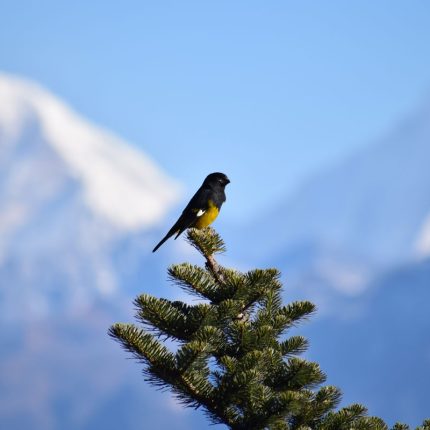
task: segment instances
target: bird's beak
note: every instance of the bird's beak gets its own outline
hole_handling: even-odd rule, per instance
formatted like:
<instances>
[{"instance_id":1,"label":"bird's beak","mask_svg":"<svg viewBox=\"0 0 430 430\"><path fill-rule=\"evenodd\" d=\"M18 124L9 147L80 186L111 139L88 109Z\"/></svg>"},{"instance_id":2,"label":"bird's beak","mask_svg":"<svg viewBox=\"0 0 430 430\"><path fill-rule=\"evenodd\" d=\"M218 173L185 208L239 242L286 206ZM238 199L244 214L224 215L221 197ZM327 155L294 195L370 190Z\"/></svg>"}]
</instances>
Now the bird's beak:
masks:
<instances>
[{"instance_id":1,"label":"bird's beak","mask_svg":"<svg viewBox=\"0 0 430 430\"><path fill-rule=\"evenodd\" d=\"M226 178L226 185L230 183L230 182L229 178Z\"/></svg>"}]
</instances>

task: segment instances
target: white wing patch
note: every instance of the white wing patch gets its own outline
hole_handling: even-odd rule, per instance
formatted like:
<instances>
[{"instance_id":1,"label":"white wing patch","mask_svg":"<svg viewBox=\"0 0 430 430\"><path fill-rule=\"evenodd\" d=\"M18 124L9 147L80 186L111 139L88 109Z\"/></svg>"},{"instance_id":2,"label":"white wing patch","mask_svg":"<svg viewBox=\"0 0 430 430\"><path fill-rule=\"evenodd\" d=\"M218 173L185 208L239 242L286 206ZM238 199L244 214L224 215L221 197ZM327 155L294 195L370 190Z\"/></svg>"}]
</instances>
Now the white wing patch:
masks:
<instances>
[{"instance_id":1,"label":"white wing patch","mask_svg":"<svg viewBox=\"0 0 430 430\"><path fill-rule=\"evenodd\" d=\"M197 213L196 216L199 217L200 217L207 211L200 209Z\"/></svg>"}]
</instances>

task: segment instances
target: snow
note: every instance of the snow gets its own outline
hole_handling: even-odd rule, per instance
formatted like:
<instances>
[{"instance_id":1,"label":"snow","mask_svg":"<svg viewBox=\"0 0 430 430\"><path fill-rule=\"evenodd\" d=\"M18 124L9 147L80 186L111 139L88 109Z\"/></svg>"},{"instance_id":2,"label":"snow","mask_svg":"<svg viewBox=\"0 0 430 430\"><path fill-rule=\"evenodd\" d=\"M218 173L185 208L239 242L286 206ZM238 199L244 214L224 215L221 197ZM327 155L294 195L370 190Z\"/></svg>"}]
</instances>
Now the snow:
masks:
<instances>
[{"instance_id":1,"label":"snow","mask_svg":"<svg viewBox=\"0 0 430 430\"><path fill-rule=\"evenodd\" d=\"M369 277L369 276L365 268L356 266L352 264L346 264L332 260L328 258L323 258L322 261L317 261L317 271L322 280L326 282L336 290L343 294L350 296L355 296L360 294L365 290Z\"/></svg>"},{"instance_id":2,"label":"snow","mask_svg":"<svg viewBox=\"0 0 430 430\"><path fill-rule=\"evenodd\" d=\"M0 73L0 135L2 136L0 154L18 141L22 131L30 121L36 119L44 138L44 143L50 146L65 163L68 172L82 184L85 203L95 214L104 218L120 229L131 231L150 227L158 223L168 210L178 200L180 188L177 183L166 176L147 156L108 131L90 124L58 99L36 84Z\"/></svg>"},{"instance_id":3,"label":"snow","mask_svg":"<svg viewBox=\"0 0 430 430\"><path fill-rule=\"evenodd\" d=\"M416 243L416 247L417 253L419 258L424 258L430 256L430 214L426 219L419 233Z\"/></svg>"},{"instance_id":4,"label":"snow","mask_svg":"<svg viewBox=\"0 0 430 430\"><path fill-rule=\"evenodd\" d=\"M291 253L291 247L311 242L323 254L334 247L344 254L350 253L370 259L381 265L391 265L414 259L416 251L417 237L423 237L420 242L420 250L429 249L430 221L425 222L430 212L430 109L426 105L398 124L381 138L333 166L328 167L312 177L288 199L278 199L283 203L263 216L262 220L271 219L271 223L264 230L264 236L273 239L262 252L273 251L277 246L279 255L287 250Z\"/></svg>"},{"instance_id":5,"label":"snow","mask_svg":"<svg viewBox=\"0 0 430 430\"><path fill-rule=\"evenodd\" d=\"M3 319L16 319L21 311L28 314L29 318L72 309L81 309L99 299L110 299L122 294L124 289L135 289L137 283L152 277L153 259L149 265L144 263L152 251L154 231L163 223L163 218L179 198L180 186L163 172L148 156L111 133L88 122L50 93L36 84L16 77L0 74L0 271L2 304L0 312Z\"/></svg>"}]
</instances>

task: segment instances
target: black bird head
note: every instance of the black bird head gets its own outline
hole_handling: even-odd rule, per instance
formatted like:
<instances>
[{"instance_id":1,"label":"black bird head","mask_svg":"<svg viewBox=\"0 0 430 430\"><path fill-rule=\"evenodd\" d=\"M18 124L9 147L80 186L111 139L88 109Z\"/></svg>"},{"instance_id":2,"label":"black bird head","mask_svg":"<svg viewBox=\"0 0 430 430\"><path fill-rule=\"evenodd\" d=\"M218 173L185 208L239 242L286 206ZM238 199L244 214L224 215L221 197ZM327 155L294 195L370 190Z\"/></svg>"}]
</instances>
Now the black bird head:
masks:
<instances>
[{"instance_id":1,"label":"black bird head","mask_svg":"<svg viewBox=\"0 0 430 430\"><path fill-rule=\"evenodd\" d=\"M216 172L208 175L205 179L203 183L203 186L207 186L212 187L221 186L223 189L228 183L229 185L230 181L226 175L222 173Z\"/></svg>"}]
</instances>

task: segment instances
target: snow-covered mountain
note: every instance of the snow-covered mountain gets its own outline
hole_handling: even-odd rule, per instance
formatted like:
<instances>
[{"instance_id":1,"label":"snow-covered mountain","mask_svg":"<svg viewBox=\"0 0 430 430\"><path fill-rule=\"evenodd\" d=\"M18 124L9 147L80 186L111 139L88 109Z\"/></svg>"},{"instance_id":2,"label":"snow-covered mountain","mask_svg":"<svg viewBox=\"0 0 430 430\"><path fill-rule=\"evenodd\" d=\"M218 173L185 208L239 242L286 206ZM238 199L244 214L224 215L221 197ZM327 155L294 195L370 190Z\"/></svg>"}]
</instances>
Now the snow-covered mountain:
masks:
<instances>
[{"instance_id":1,"label":"snow-covered mountain","mask_svg":"<svg viewBox=\"0 0 430 430\"><path fill-rule=\"evenodd\" d=\"M0 325L0 428L45 430L140 429L143 421L149 428L210 428L203 416L180 409L166 393L156 393L145 385L139 367L128 360L118 346L105 334L111 322L130 319L132 300L137 293L165 287L165 261L161 252L155 259L150 250L162 234L159 221L178 199L180 187L148 158L113 135L87 122L47 91L30 82L0 74ZM429 344L423 339L430 328L424 304L428 302L430 239L430 109L407 120L383 140L314 177L280 207L274 209L252 228L252 240L246 228L235 229L234 237L245 230L250 242L235 243L237 262L248 249L257 249L256 264L280 267L286 275L286 300L314 298L322 311L326 304L334 313L319 312L303 332L311 338L310 354L329 375L329 383L340 384L348 402L362 402L370 407L370 412L391 420L399 418L419 423L428 413L425 408ZM168 296L168 289L156 294ZM254 265L248 260L239 264Z\"/></svg>"},{"instance_id":2,"label":"snow-covered mountain","mask_svg":"<svg viewBox=\"0 0 430 430\"><path fill-rule=\"evenodd\" d=\"M33 215L36 209L33 205L45 204L64 192L68 187L76 187L83 205L96 216L123 230L134 230L153 226L178 197L178 186L169 178L146 156L107 131L90 124L52 95L35 84L0 74L0 133L1 138L0 159L4 188L13 189L35 199L25 204L19 200L20 195L10 196L2 224L8 231L12 227L5 222L15 222ZM32 194L27 186L29 178L34 180Z\"/></svg>"},{"instance_id":3,"label":"snow-covered mountain","mask_svg":"<svg viewBox=\"0 0 430 430\"><path fill-rule=\"evenodd\" d=\"M90 124L51 94L34 83L6 75L0 75L0 271L2 302L2 317L16 315L17 304L29 313L45 313L54 301L57 308L60 302L68 306L90 300L93 295L111 294L119 287L121 275L130 275L132 260L139 258L137 253L130 252L130 247L141 245L167 212L178 199L180 187L175 181L167 177L155 163L144 154L107 131Z\"/></svg>"},{"instance_id":4,"label":"snow-covered mountain","mask_svg":"<svg viewBox=\"0 0 430 430\"><path fill-rule=\"evenodd\" d=\"M130 317L133 299L138 292L158 287L165 278L165 263L159 255L156 260L151 253L165 215L179 198L180 186L170 178L147 156L107 131L90 124L54 96L36 84L7 75L0 75L0 323L0 429L17 430L31 428L37 430L115 428L138 429L145 409L154 395L148 396L137 366L128 366L123 353L107 336L107 329L113 322ZM155 427L169 427L179 408L165 395L158 404L171 403L172 415L159 414L146 420ZM186 415L176 428L191 428Z\"/></svg>"},{"instance_id":5,"label":"snow-covered mountain","mask_svg":"<svg viewBox=\"0 0 430 430\"><path fill-rule=\"evenodd\" d=\"M322 281L348 293L358 293L374 274L390 267L430 255L430 104L400 123L383 138L335 165L322 171L313 177L280 205L273 209L257 222L259 226L264 225L264 237L259 238L260 250L274 262L291 272L309 274L310 270ZM254 227L253 231L263 230Z\"/></svg>"},{"instance_id":6,"label":"snow-covered mountain","mask_svg":"<svg viewBox=\"0 0 430 430\"><path fill-rule=\"evenodd\" d=\"M264 264L280 268L286 277L285 296L287 300L308 298L320 308L317 317L308 325L297 332L309 336L311 347L308 356L319 362L328 375L328 382L340 386L344 394L344 403L359 402L367 405L371 414L379 415L391 423L398 419L416 426L429 414L428 399L430 343L427 334L430 328L427 306L430 295L430 103L397 125L383 138L312 177L291 197L262 217L253 227L252 243L260 245L246 247L261 253L256 257ZM262 235L256 239L255 233L262 230Z\"/></svg>"}]
</instances>

